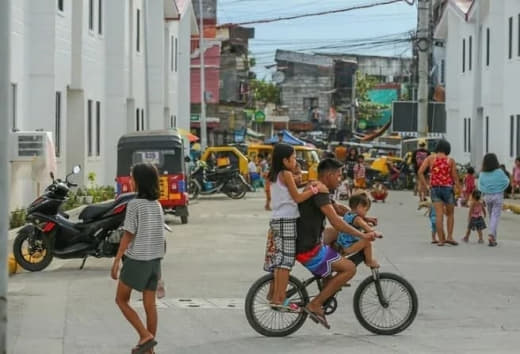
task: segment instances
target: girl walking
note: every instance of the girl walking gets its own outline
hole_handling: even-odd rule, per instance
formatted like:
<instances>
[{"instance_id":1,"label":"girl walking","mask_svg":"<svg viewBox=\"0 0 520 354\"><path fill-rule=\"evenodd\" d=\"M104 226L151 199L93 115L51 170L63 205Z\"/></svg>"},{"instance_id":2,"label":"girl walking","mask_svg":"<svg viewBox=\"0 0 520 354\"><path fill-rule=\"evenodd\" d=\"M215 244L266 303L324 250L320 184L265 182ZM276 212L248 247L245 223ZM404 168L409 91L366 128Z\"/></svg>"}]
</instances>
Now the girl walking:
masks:
<instances>
[{"instance_id":1,"label":"girl walking","mask_svg":"<svg viewBox=\"0 0 520 354\"><path fill-rule=\"evenodd\" d=\"M137 195L136 199L132 200L128 204L123 228L125 232L111 270L111 275L114 280L118 280L118 273L123 255L125 256L119 277L116 298L116 302L125 317L138 333L139 339L137 344L132 350L132 354L147 353L153 353L153 348L157 343L155 339L157 329L156 292L161 272L161 260L164 256L165 242L163 231L164 221L162 207L158 201L159 195L159 179L157 169L152 164L140 163L132 167L131 176ZM143 293L143 303L146 315L146 327L143 323L136 312L129 304L130 297L133 289Z\"/></svg>"},{"instance_id":2,"label":"girl walking","mask_svg":"<svg viewBox=\"0 0 520 354\"><path fill-rule=\"evenodd\" d=\"M295 259L297 228L296 222L299 215L298 204L318 193L329 193L328 189L321 183L312 184L309 190L300 193L297 188L293 174L297 164L295 152L292 146L282 143L275 145L272 157L272 164L268 178L271 184L271 199L272 214L268 236L264 269L274 273L274 283L268 296L271 303L271 307L291 311L299 311L298 305L292 304L284 304L290 271L294 265Z\"/></svg>"},{"instance_id":3,"label":"girl walking","mask_svg":"<svg viewBox=\"0 0 520 354\"><path fill-rule=\"evenodd\" d=\"M460 191L460 182L457 173L455 161L449 157L451 150L451 146L449 142L445 140L440 140L437 145L433 154L427 157L419 169L418 173L422 191L425 191L429 188L425 178L425 173L429 168L430 174L431 200L434 206L436 213L436 229L438 236L438 246L442 246L446 243L453 245L459 245L453 238L455 197L454 194L454 184ZM447 238L445 235L443 223L445 213L447 220Z\"/></svg>"},{"instance_id":4,"label":"girl walking","mask_svg":"<svg viewBox=\"0 0 520 354\"><path fill-rule=\"evenodd\" d=\"M484 156L481 170L478 181L478 188L484 195L484 199L488 209L489 219L489 233L488 238L489 246L493 247L497 245L497 231L502 209L504 194L504 190L509 186L509 180L506 175L500 167L497 157L494 153L489 153Z\"/></svg>"},{"instance_id":5,"label":"girl walking","mask_svg":"<svg viewBox=\"0 0 520 354\"><path fill-rule=\"evenodd\" d=\"M464 242L468 242L471 231L477 231L478 235L478 243L484 243L483 239L482 230L486 229L486 224L483 217L486 217L486 211L484 206L481 200L481 192L478 190L474 190L471 195L470 199L469 204L468 225L466 233L463 239Z\"/></svg>"}]
</instances>

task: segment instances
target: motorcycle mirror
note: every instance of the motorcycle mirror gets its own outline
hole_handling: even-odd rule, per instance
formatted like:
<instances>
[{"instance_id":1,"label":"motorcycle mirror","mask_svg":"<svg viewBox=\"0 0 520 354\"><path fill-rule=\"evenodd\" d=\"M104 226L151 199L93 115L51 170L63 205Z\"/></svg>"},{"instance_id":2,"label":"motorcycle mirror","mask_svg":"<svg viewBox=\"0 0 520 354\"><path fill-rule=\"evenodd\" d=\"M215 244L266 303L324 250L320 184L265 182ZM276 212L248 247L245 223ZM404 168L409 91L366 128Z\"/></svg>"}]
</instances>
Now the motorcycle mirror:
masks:
<instances>
[{"instance_id":1,"label":"motorcycle mirror","mask_svg":"<svg viewBox=\"0 0 520 354\"><path fill-rule=\"evenodd\" d=\"M75 165L77 166L74 166L72 171L74 175L75 174L80 174L78 173L82 170L81 169L80 165Z\"/></svg>"}]
</instances>

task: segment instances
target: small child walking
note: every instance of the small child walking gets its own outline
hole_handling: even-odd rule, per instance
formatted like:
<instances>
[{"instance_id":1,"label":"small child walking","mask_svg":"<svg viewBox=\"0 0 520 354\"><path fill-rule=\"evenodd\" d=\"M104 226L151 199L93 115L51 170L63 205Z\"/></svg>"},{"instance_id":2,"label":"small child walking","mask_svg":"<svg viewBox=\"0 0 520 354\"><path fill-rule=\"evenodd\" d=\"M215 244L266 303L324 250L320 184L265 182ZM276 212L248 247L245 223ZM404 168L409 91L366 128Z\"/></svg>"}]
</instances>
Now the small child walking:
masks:
<instances>
[{"instance_id":1,"label":"small child walking","mask_svg":"<svg viewBox=\"0 0 520 354\"><path fill-rule=\"evenodd\" d=\"M280 143L275 145L272 157L272 165L268 176L271 184L271 200L272 214L267 242L264 269L269 272L273 272L274 278L268 294L268 299L272 308L290 311L299 311L299 307L295 304L285 304L289 274L295 262L297 230L297 220L299 216L298 204L319 193L329 193L328 189L321 183L313 183L309 190L299 193L292 171L294 171L297 163L294 148L289 145Z\"/></svg>"},{"instance_id":2,"label":"small child walking","mask_svg":"<svg viewBox=\"0 0 520 354\"><path fill-rule=\"evenodd\" d=\"M161 263L165 250L165 239L163 230L164 220L162 208L158 201L159 195L159 178L157 169L154 165L146 163L140 163L133 166L131 172L132 181L138 196L128 203L123 228L125 232L121 240L119 249L113 263L110 276L117 281L121 261L125 255L119 278L116 296L116 302L124 316L137 332L139 336L138 344L132 349L132 354L136 354L153 352L153 347L158 343L155 339L157 328L156 292L161 275ZM130 297L133 289L143 293L143 303L146 315L146 327L143 323L136 312L129 304Z\"/></svg>"},{"instance_id":3,"label":"small child walking","mask_svg":"<svg viewBox=\"0 0 520 354\"><path fill-rule=\"evenodd\" d=\"M364 165L364 159L363 155L359 155L357 159L357 163L355 165L353 169L354 173L354 188L359 189L366 189L366 169Z\"/></svg>"},{"instance_id":4,"label":"small child walking","mask_svg":"<svg viewBox=\"0 0 520 354\"><path fill-rule=\"evenodd\" d=\"M515 194L516 192L520 193L520 156L515 159L515 164L512 171L512 198L516 200Z\"/></svg>"},{"instance_id":5,"label":"small child walking","mask_svg":"<svg viewBox=\"0 0 520 354\"><path fill-rule=\"evenodd\" d=\"M463 194L463 199L465 204L468 205L473 192L476 188L475 177L474 175L475 171L473 167L468 167L467 172L467 173L464 179Z\"/></svg>"},{"instance_id":6,"label":"small child walking","mask_svg":"<svg viewBox=\"0 0 520 354\"><path fill-rule=\"evenodd\" d=\"M377 268L380 266L373 257L372 246L372 242L368 239L361 239L355 236L345 233L340 233L336 241L338 252L344 256L354 254L362 250L364 252L365 264L371 268ZM367 213L370 208L371 204L369 197L364 193L352 195L349 201L351 212L346 213L344 217L345 222L359 230L368 233L374 231L365 220Z\"/></svg>"},{"instance_id":7,"label":"small child walking","mask_svg":"<svg viewBox=\"0 0 520 354\"><path fill-rule=\"evenodd\" d=\"M484 243L482 230L486 229L486 224L484 219L486 216L486 211L483 203L481 200L481 192L478 190L474 190L471 196L469 206L468 221L468 225L466 233L462 240L467 243L468 242L471 231L477 231L478 235L478 243Z\"/></svg>"}]
</instances>

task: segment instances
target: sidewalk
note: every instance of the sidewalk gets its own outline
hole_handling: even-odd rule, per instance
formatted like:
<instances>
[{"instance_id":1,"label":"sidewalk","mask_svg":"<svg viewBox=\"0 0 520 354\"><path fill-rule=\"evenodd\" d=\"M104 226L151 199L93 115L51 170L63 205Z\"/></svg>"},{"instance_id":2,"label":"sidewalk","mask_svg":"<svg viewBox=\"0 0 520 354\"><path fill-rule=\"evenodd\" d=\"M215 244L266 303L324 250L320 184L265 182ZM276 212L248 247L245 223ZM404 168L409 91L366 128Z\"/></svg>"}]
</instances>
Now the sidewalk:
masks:
<instances>
[{"instance_id":1,"label":"sidewalk","mask_svg":"<svg viewBox=\"0 0 520 354\"><path fill-rule=\"evenodd\" d=\"M389 337L375 336L362 329L352 313L352 298L355 288L370 272L361 265L351 287L338 294L339 309L328 318L333 330L328 331L309 321L291 337L278 339L261 337L249 327L244 315L243 300L250 285L261 275L267 225L270 215L264 211L262 192L248 194L245 200L234 201L226 198L204 198L190 206L190 224L181 225L177 218L171 218L173 233L168 235L168 252L163 263L163 272L167 288L166 298L158 302L159 324L157 353L196 354L218 353L233 354L297 353L306 354L322 351L332 354L349 352L378 353L517 353L520 345L520 296L520 215L505 212L499 227L498 248L476 244L476 235L468 245L437 247L430 244L429 220L417 208L416 199L409 193L392 191L386 204L374 204L371 214L378 216L384 238L375 242L376 257L382 266L381 270L401 274L413 284L419 296L419 313L413 325L400 335ZM49 269L39 273L23 273L9 278L8 306L9 310L8 354L39 353L127 353L136 340L136 335L126 322L114 303L116 283L109 278L111 259L88 259L84 271L79 271L80 260L54 260ZM455 239L460 240L465 229L467 209L456 208ZM309 273L297 264L292 274L301 278L308 277ZM139 296L133 296L133 304L140 306Z\"/></svg>"}]
</instances>

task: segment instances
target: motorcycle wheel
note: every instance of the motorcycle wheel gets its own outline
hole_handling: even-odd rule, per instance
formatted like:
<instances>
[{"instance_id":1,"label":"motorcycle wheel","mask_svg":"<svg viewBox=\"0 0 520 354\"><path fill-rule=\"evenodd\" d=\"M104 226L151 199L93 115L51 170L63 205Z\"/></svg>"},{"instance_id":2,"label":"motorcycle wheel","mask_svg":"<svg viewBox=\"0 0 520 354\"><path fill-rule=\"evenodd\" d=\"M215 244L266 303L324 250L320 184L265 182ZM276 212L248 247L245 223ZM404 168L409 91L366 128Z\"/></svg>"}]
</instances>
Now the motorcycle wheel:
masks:
<instances>
[{"instance_id":1,"label":"motorcycle wheel","mask_svg":"<svg viewBox=\"0 0 520 354\"><path fill-rule=\"evenodd\" d=\"M31 272L43 270L51 263L53 256L51 241L48 235L42 233L35 228L30 228L26 227L19 232L13 244L13 252L16 262L24 269ZM39 239L34 238L36 232L41 234Z\"/></svg>"},{"instance_id":2,"label":"motorcycle wheel","mask_svg":"<svg viewBox=\"0 0 520 354\"><path fill-rule=\"evenodd\" d=\"M195 181L190 181L188 188L189 199L193 200L197 199L200 193L200 189L198 185Z\"/></svg>"},{"instance_id":3,"label":"motorcycle wheel","mask_svg":"<svg viewBox=\"0 0 520 354\"><path fill-rule=\"evenodd\" d=\"M226 196L227 195L232 199L243 199L246 194L248 187L242 183L242 181L238 179L233 179L230 183L232 187L226 192ZM235 187L236 185L237 189L235 191Z\"/></svg>"}]
</instances>

